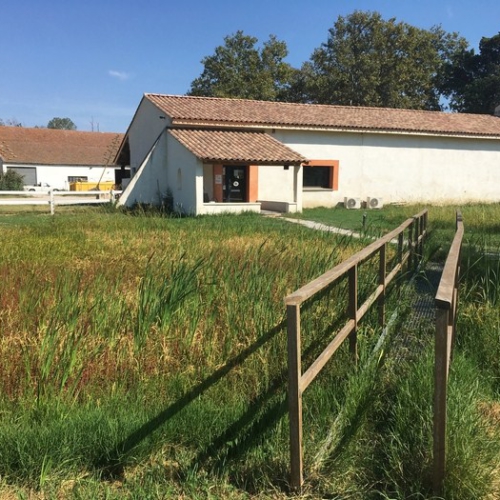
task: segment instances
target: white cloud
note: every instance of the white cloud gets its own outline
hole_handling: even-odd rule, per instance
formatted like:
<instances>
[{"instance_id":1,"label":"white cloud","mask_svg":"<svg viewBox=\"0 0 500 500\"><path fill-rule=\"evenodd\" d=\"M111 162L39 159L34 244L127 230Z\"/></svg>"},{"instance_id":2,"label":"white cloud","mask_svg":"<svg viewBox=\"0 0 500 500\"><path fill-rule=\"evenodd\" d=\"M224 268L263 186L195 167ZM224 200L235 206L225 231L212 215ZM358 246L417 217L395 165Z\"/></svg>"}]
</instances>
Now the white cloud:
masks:
<instances>
[{"instance_id":1,"label":"white cloud","mask_svg":"<svg viewBox=\"0 0 500 500\"><path fill-rule=\"evenodd\" d=\"M122 71L110 70L108 72L109 77L110 76L116 78L122 81L128 80L129 79L131 75L128 73Z\"/></svg>"}]
</instances>

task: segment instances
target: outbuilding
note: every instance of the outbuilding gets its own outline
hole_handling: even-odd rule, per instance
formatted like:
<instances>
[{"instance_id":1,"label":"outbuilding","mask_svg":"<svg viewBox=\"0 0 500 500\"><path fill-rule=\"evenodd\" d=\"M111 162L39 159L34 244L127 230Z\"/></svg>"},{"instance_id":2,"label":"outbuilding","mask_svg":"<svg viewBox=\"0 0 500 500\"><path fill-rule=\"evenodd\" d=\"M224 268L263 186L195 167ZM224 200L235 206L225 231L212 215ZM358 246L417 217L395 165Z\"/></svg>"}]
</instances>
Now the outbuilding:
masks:
<instances>
[{"instance_id":1,"label":"outbuilding","mask_svg":"<svg viewBox=\"0 0 500 500\"><path fill-rule=\"evenodd\" d=\"M123 176L129 176L128 172L114 164L115 157L125 134L114 133L86 132L53 129L15 127L0 126L0 172L5 173L9 170L13 170L23 176L25 186L45 186L52 189L63 190L69 190L71 183L84 182L92 184L108 183L120 184Z\"/></svg>"},{"instance_id":2,"label":"outbuilding","mask_svg":"<svg viewBox=\"0 0 500 500\"><path fill-rule=\"evenodd\" d=\"M131 179L120 200L121 204L129 206L135 203L160 204L168 200L179 210L193 214L199 214L268 209L291 212L317 206L333 207L344 203L351 208L361 207L376 208L385 203L441 203L496 202L500 200L500 120L497 116L379 108L288 103L219 98L145 94L132 120L115 161L131 169Z\"/></svg>"}]
</instances>

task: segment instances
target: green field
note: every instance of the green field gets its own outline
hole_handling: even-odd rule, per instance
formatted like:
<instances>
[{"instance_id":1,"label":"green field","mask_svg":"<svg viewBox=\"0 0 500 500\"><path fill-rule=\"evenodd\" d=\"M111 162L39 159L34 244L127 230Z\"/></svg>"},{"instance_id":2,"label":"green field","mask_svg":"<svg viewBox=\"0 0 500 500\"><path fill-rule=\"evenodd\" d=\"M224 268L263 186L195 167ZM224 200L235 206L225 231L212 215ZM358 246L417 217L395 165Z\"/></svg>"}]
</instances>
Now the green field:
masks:
<instances>
[{"instance_id":1,"label":"green field","mask_svg":"<svg viewBox=\"0 0 500 500\"><path fill-rule=\"evenodd\" d=\"M51 216L35 212L0 214L0 472L0 498L285 498L292 495L288 487L288 422L286 402L287 353L284 297L362 248L369 240L317 232L282 220L252 215L187 218L171 218L152 213L123 213L100 209L76 209ZM305 498L429 498L432 442L432 325L403 335L397 325L380 355L370 355L378 339L375 317L368 316L359 333L360 363L356 368L345 346L304 395ZM500 208L496 206L462 206L467 236L456 351L450 382L450 450L447 498L481 498L498 491L493 472L498 465L498 401L500 394L500 363L499 266L494 254L500 243ZM327 331L345 316L345 291L340 285L304 312L304 365L328 343ZM414 206L368 211L365 227L359 227L361 211L309 210L302 217L366 232L367 237L393 228L423 208ZM440 258L447 252L454 231L454 207L430 208L427 257ZM411 308L411 290L398 302L391 300L389 314L398 307L402 317ZM402 342L412 353L398 361ZM367 264L365 281L369 283L371 270Z\"/></svg>"}]
</instances>

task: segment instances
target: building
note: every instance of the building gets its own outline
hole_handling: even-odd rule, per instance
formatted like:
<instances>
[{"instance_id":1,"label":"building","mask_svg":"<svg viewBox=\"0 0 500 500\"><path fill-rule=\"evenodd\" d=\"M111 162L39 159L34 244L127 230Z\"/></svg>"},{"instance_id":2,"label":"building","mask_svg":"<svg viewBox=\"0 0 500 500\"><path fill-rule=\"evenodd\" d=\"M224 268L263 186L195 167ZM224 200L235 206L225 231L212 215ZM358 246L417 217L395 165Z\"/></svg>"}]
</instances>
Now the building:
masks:
<instances>
[{"instance_id":1,"label":"building","mask_svg":"<svg viewBox=\"0 0 500 500\"><path fill-rule=\"evenodd\" d=\"M0 131L0 172L5 173L9 170L14 170L23 176L25 185L37 185L48 186L53 189L66 190L70 188L70 183L80 181L93 183L104 182L120 184L123 176L130 174L114 164L117 151L123 139L124 134L70 131L66 130L37 128L11 127L1 126Z\"/></svg>"},{"instance_id":2,"label":"building","mask_svg":"<svg viewBox=\"0 0 500 500\"><path fill-rule=\"evenodd\" d=\"M317 206L334 207L348 200L350 205L375 207L385 203L419 202L436 203L495 202L500 200L500 119L494 116L380 108L284 103L233 99L144 94L117 155L116 163L131 168L131 179L119 203L129 206L138 203L159 204L169 199L180 210L193 214L217 213L231 211L271 209L289 212Z\"/></svg>"}]
</instances>

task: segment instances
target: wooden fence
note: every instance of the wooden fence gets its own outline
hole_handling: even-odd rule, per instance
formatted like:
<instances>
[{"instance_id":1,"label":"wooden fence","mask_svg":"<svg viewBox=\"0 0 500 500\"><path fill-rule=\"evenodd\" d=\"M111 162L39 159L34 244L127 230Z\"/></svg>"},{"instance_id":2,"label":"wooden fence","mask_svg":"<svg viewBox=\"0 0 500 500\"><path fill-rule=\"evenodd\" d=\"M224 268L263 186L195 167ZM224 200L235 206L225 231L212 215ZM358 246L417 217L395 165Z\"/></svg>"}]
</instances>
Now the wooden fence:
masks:
<instances>
[{"instance_id":1,"label":"wooden fence","mask_svg":"<svg viewBox=\"0 0 500 500\"><path fill-rule=\"evenodd\" d=\"M303 483L302 418L302 396L304 392L344 341L349 337L351 353L357 356L357 342L356 335L359 322L375 302L379 307L379 325L385 325L385 303L387 286L404 268L406 262L411 270L421 259L424 241L427 231L427 209L422 212L407 220L397 228L368 246L345 261L285 298L287 313L289 385L288 392L290 435L291 487L298 490ZM333 339L306 371L302 374L301 359L301 305L310 299L319 298L322 292L347 275L348 279L348 309L349 319L340 331L332 332ZM358 266L378 253L379 259L378 284L362 305L358 305ZM391 269L387 270L387 244L397 242L397 258Z\"/></svg>"},{"instance_id":2,"label":"wooden fence","mask_svg":"<svg viewBox=\"0 0 500 500\"><path fill-rule=\"evenodd\" d=\"M52 216L55 212L55 207L59 205L80 205L113 203L121 193L123 191L58 191L49 190L36 192L24 191L0 191L0 206L25 206L34 205L47 206Z\"/></svg>"},{"instance_id":3,"label":"wooden fence","mask_svg":"<svg viewBox=\"0 0 500 500\"><path fill-rule=\"evenodd\" d=\"M434 493L439 496L442 492L445 474L446 454L446 401L448 376L455 333L461 253L464 228L461 214L457 211L456 222L456 231L443 271L439 286L435 297L436 317L434 388L434 418L433 441L433 483Z\"/></svg>"}]
</instances>

